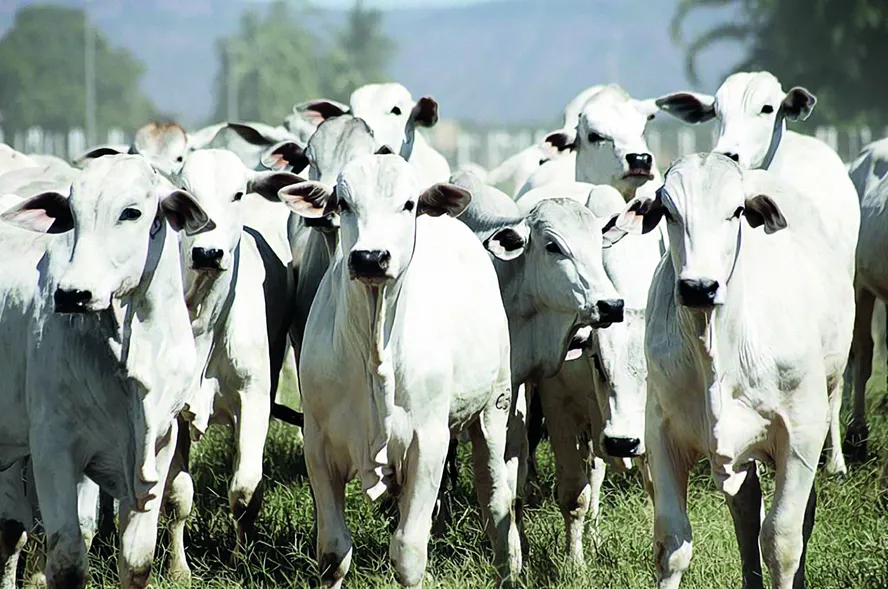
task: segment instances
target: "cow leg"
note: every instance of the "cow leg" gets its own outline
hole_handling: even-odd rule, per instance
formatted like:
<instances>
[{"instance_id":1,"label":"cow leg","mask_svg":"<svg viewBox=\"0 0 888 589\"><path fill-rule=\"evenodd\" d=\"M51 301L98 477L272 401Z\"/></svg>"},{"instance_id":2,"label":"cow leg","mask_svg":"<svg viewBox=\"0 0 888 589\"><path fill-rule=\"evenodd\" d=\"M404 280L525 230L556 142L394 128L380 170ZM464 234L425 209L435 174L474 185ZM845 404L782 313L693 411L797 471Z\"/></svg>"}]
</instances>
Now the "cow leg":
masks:
<instances>
[{"instance_id":1,"label":"cow leg","mask_svg":"<svg viewBox=\"0 0 888 589\"><path fill-rule=\"evenodd\" d=\"M46 580L48 588L80 589L86 586L88 564L85 544L82 538L78 513L77 488L82 476L66 448L46 447L40 436L31 436L32 465L44 529L47 541ZM36 459L48 456L49 460Z\"/></svg>"},{"instance_id":2,"label":"cow leg","mask_svg":"<svg viewBox=\"0 0 888 589\"><path fill-rule=\"evenodd\" d=\"M654 512L654 553L659 589L677 589L683 575L690 563L692 555L692 533L687 514L687 495L689 471L696 457L691 455L676 442L662 424L649 424L647 431L647 459L650 471ZM650 408L648 414L650 420Z\"/></svg>"},{"instance_id":3,"label":"cow leg","mask_svg":"<svg viewBox=\"0 0 888 589\"><path fill-rule=\"evenodd\" d=\"M255 521L261 508L263 492L262 481L262 467L264 447L269 425L268 380L257 379L238 394L239 414L234 420L235 450L234 473L229 490L229 499L232 512L237 523L237 546L233 555L235 559L242 554L247 544L253 540Z\"/></svg>"},{"instance_id":4,"label":"cow leg","mask_svg":"<svg viewBox=\"0 0 888 589\"><path fill-rule=\"evenodd\" d=\"M445 471L446 477L442 477L441 484L439 488L437 504L438 506L437 512L434 517L433 532L436 535L442 535L446 532L446 528L452 518L451 496L457 488L458 482L458 448L459 440L455 438L450 440L445 465ZM449 485L445 483L449 480Z\"/></svg>"},{"instance_id":5,"label":"cow leg","mask_svg":"<svg viewBox=\"0 0 888 589\"><path fill-rule=\"evenodd\" d=\"M0 562L3 568L3 575L0 581L0 589L15 589L18 563L22 551L28 539L27 529L31 526L32 520L29 503L25 490L23 459L15 462L0 473Z\"/></svg>"},{"instance_id":6,"label":"cow leg","mask_svg":"<svg viewBox=\"0 0 888 589\"><path fill-rule=\"evenodd\" d=\"M105 492L100 490L99 495L99 507L97 533L98 547L100 553L110 555L114 550L117 540L117 529L115 521L114 498Z\"/></svg>"},{"instance_id":7,"label":"cow leg","mask_svg":"<svg viewBox=\"0 0 888 589\"><path fill-rule=\"evenodd\" d=\"M841 421L842 391L842 383L840 377L829 378L830 404L830 416L829 433L827 439L828 458L824 468L827 473L834 476L843 476L848 472L841 446Z\"/></svg>"},{"instance_id":8,"label":"cow leg","mask_svg":"<svg viewBox=\"0 0 888 589\"><path fill-rule=\"evenodd\" d=\"M78 502L78 515L80 524L81 532L87 551L89 551L97 531L97 526L98 510L100 491L99 486L86 476L83 476L78 484L77 490Z\"/></svg>"},{"instance_id":9,"label":"cow leg","mask_svg":"<svg viewBox=\"0 0 888 589\"><path fill-rule=\"evenodd\" d=\"M763 579L759 546L763 505L761 488L756 463L751 463L744 468L747 472L746 478L735 496L726 496L727 503L730 510L738 543L742 565L743 581L743 589L763 589Z\"/></svg>"},{"instance_id":10,"label":"cow leg","mask_svg":"<svg viewBox=\"0 0 888 589\"><path fill-rule=\"evenodd\" d=\"M508 413L491 404L470 428L474 466L476 490L486 529L493 544L497 569L505 585L516 583L522 567L521 543L514 517L513 506L515 496L509 484L507 471L504 459Z\"/></svg>"},{"instance_id":11,"label":"cow leg","mask_svg":"<svg viewBox=\"0 0 888 589\"><path fill-rule=\"evenodd\" d=\"M874 302L874 296L864 288L858 286L856 290L856 311L852 344L853 376L853 384L854 390L852 416L851 422L846 432L845 449L850 461L861 462L866 460L867 452L868 429L865 411L865 400L866 386L872 370L873 342L871 332L871 325Z\"/></svg>"},{"instance_id":12,"label":"cow leg","mask_svg":"<svg viewBox=\"0 0 888 589\"><path fill-rule=\"evenodd\" d=\"M564 396L562 387L546 387L542 385L539 390L543 411L550 430L549 435L555 461L558 502L564 519L567 545L567 553L573 562L579 565L584 563L583 547L582 543L585 518L591 504L591 492L587 467L593 458L590 445L584 438L584 430L590 429L587 423L578 423L578 418L587 421L571 411L564 411L568 401Z\"/></svg>"},{"instance_id":13,"label":"cow leg","mask_svg":"<svg viewBox=\"0 0 888 589\"><path fill-rule=\"evenodd\" d=\"M421 587L427 563L428 544L431 528L431 521L443 472L450 437L448 428L446 424L428 424L417 430L406 456L406 471L403 477L404 485L399 498L400 520L390 542L389 553L399 583L406 587Z\"/></svg>"},{"instance_id":14,"label":"cow leg","mask_svg":"<svg viewBox=\"0 0 888 589\"><path fill-rule=\"evenodd\" d=\"M524 385L513 386L512 399L507 434L506 451L505 455L510 487L515 493L515 511L516 523L521 539L523 557L526 558L529 546L524 531L523 523L524 501L524 492L527 474L527 464L528 444L526 427L528 408Z\"/></svg>"},{"instance_id":15,"label":"cow leg","mask_svg":"<svg viewBox=\"0 0 888 589\"><path fill-rule=\"evenodd\" d=\"M164 511L169 519L170 551L169 574L172 579L179 582L187 582L191 576L190 568L187 561L184 538L186 522L192 511L194 492L193 480L190 474L189 465L191 441L188 431L188 424L180 417L178 421L179 434L177 437L176 448L172 459L164 497Z\"/></svg>"},{"instance_id":16,"label":"cow leg","mask_svg":"<svg viewBox=\"0 0 888 589\"><path fill-rule=\"evenodd\" d=\"M813 529L816 500L814 485L815 472L811 466L816 464L816 452L803 461L794 452L787 449L783 460L777 462L775 489L772 506L763 524L760 541L763 555L771 575L773 589L803 589L805 585L805 574L804 567L807 544Z\"/></svg>"},{"instance_id":17,"label":"cow leg","mask_svg":"<svg viewBox=\"0 0 888 589\"><path fill-rule=\"evenodd\" d=\"M120 548L118 556L119 576L122 589L142 589L148 587L153 563L158 531L158 522L163 499L163 494L170 467L177 443L178 429L178 422L173 420L166 435L159 442L155 460L158 479L149 493L154 497L147 504L145 511L137 511L129 499L120 501L119 510ZM180 434L186 437L189 432L185 431Z\"/></svg>"},{"instance_id":18,"label":"cow leg","mask_svg":"<svg viewBox=\"0 0 888 589\"><path fill-rule=\"evenodd\" d=\"M339 588L349 569L352 555L352 541L345 519L345 489L346 481L343 472L347 470L339 467L326 452L327 445L322 433L310 415L306 413L304 435L304 454L314 501L315 518L317 529L317 545L316 550L322 587Z\"/></svg>"},{"instance_id":19,"label":"cow leg","mask_svg":"<svg viewBox=\"0 0 888 589\"><path fill-rule=\"evenodd\" d=\"M528 504L535 505L542 503L545 494L539 476L537 458L537 449L545 434L544 413L540 397L540 386L530 386L530 390L527 390L529 408L527 418L528 444L527 477L525 496Z\"/></svg>"}]
</instances>

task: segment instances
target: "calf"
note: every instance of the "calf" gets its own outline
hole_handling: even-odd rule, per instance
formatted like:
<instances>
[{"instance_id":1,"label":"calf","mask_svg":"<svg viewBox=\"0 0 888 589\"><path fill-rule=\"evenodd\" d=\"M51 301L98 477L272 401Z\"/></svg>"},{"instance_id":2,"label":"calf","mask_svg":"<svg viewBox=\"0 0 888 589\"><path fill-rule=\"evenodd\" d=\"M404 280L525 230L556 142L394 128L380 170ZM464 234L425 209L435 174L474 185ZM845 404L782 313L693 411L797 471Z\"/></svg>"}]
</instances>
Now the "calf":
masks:
<instances>
[{"instance_id":1,"label":"calf","mask_svg":"<svg viewBox=\"0 0 888 589\"><path fill-rule=\"evenodd\" d=\"M87 563L77 508L77 489L84 473L120 501L120 573L122 587L146 587L152 564L160 499L178 433L176 417L188 400L195 362L195 349L184 300L176 230L195 234L212 227L212 222L188 193L174 188L140 156L108 156L87 164L68 197L53 192L37 195L4 212L1 237L6 255L0 288L0 313L6 344L0 348L8 388L0 400L2 464L30 456L48 547L46 575L49 586L84 587Z\"/></svg>"},{"instance_id":2,"label":"calf","mask_svg":"<svg viewBox=\"0 0 888 589\"><path fill-rule=\"evenodd\" d=\"M654 508L654 550L659 587L677 587L690 562L692 547L686 504L689 471L699 456L708 456L714 481L725 494L733 518L742 560L744 587L762 587L760 545L775 589L804 586L804 554L814 524L814 474L830 421L830 383L841 381L853 320L853 283L822 238L825 228L805 196L766 172L747 172L747 180L737 164L722 154L697 154L680 159L667 172L664 185L653 198L636 197L618 219L616 226L634 233L650 232L665 217L671 248L656 270L648 299L645 349L649 374L645 434ZM762 497L755 461L773 462L776 470L776 488L770 510L762 522ZM792 211L796 216L785 218L782 211Z\"/></svg>"},{"instance_id":3,"label":"calf","mask_svg":"<svg viewBox=\"0 0 888 589\"><path fill-rule=\"evenodd\" d=\"M319 566L323 585L339 587L350 565L352 545L344 519L344 493L347 480L359 476L363 491L373 500L387 490L398 498L401 517L389 547L399 583L412 587L421 585L426 565L429 531L450 437L467 428L472 436L477 490L501 577L511 582L521 570L521 554L512 508L514 494L508 482L504 454L511 393L509 330L494 271L483 248L465 227L444 215L459 215L471 197L466 191L450 185L436 185L423 191L415 170L401 158L390 154L359 157L345 166L334 189L315 181L283 189L282 196L301 214L313 219L337 210L341 217L341 256L337 256L324 277L308 318L300 366L305 417L305 455L316 506ZM471 298L463 289L471 283Z\"/></svg>"},{"instance_id":4,"label":"calf","mask_svg":"<svg viewBox=\"0 0 888 589\"><path fill-rule=\"evenodd\" d=\"M175 179L215 221L215 229L198 235L182 237L180 247L184 270L184 291L197 351L197 369L194 374L194 394L184 412L194 438L199 438L210 422L230 424L234 430L234 471L229 488L229 501L237 526L237 556L250 536L261 505L262 458L269 417L284 354L292 303L292 276L259 234L243 225L244 194L255 192L274 198L281 187L300 179L289 173L250 172L232 152L221 150L198 150L189 155L181 173ZM181 579L190 576L184 549L184 526L192 508L193 484L188 469L189 439L185 431L178 444L166 491L166 504L172 515L171 529L172 555L170 572Z\"/></svg>"},{"instance_id":5,"label":"calf","mask_svg":"<svg viewBox=\"0 0 888 589\"><path fill-rule=\"evenodd\" d=\"M776 77L768 72L741 73L730 75L713 96L684 92L675 93L657 99L656 104L665 111L688 123L698 123L717 118L720 123L719 136L713 151L725 154L745 168L770 170L794 187L815 205L813 209L802 202L804 212L814 211L820 218L825 231L824 238L831 246L831 254L839 257L841 269L849 276L854 276L856 246L860 224L860 208L858 198L843 163L835 151L818 139L787 130L786 121L803 121L811 115L817 99L805 88L797 87L784 91ZM830 455L825 469L832 474L841 474L847 471L841 449L840 434L841 382L831 382L832 422L830 430ZM865 454L866 426L864 407L865 383L858 383L855 388L854 410L846 441L849 447Z\"/></svg>"}]
</instances>

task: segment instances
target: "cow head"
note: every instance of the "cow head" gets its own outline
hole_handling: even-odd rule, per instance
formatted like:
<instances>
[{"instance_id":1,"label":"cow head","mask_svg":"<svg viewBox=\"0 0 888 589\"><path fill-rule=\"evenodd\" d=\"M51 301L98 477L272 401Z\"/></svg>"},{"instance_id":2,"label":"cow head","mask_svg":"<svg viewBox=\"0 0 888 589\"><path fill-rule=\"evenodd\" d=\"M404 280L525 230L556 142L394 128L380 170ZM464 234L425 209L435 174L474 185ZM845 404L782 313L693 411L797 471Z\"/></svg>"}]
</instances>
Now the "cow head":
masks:
<instances>
[{"instance_id":1,"label":"cow head","mask_svg":"<svg viewBox=\"0 0 888 589\"><path fill-rule=\"evenodd\" d=\"M241 208L248 205L242 201L245 194L255 192L271 200L277 201L277 192L284 186L302 181L299 177L287 172L256 172L249 170L235 154L226 150L207 149L196 151L189 155L181 173L175 180L190 193L203 210L213 219L215 226L212 230L181 238L180 245L185 267L196 272L215 273L230 269L235 251L241 239L244 213Z\"/></svg>"},{"instance_id":2,"label":"cow head","mask_svg":"<svg viewBox=\"0 0 888 589\"><path fill-rule=\"evenodd\" d=\"M157 261L164 244L167 222L175 230L191 235L212 229L214 223L188 192L176 189L140 156L116 155L100 158L89 163L74 183L69 198L54 192L44 193L26 200L3 213L2 220L18 227L45 233L65 233L64 239L53 243L49 250L50 271L57 287L54 293L55 311L62 313L98 312L110 307L112 298L122 298L129 295L140 285L146 268Z\"/></svg>"},{"instance_id":3,"label":"cow head","mask_svg":"<svg viewBox=\"0 0 888 589\"><path fill-rule=\"evenodd\" d=\"M398 156L388 154L363 156L348 163L342 171L334 188L318 182L305 182L285 188L280 192L281 199L296 213L309 218L317 218L337 211L340 215L341 231L340 243L352 278L371 286L378 286L397 280L408 267L414 251L417 216L425 214L436 216L447 214L456 217L467 207L472 197L468 191L450 184L436 184L421 193L419 178L411 165Z\"/></svg>"},{"instance_id":4,"label":"cow head","mask_svg":"<svg viewBox=\"0 0 888 589\"><path fill-rule=\"evenodd\" d=\"M619 86L609 85L594 93L581 109L575 138L571 143L569 135L562 131L550 135L546 140L557 148L577 150L576 177L578 181L596 184L608 184L618 189L625 198L631 198L638 187L653 179L655 171L653 155L644 138L644 132L648 121L654 117L658 107L650 100L639 101L632 98Z\"/></svg>"},{"instance_id":5,"label":"cow head","mask_svg":"<svg viewBox=\"0 0 888 589\"><path fill-rule=\"evenodd\" d=\"M786 221L773 199L765 195L747 195L740 167L728 157L721 154L712 153L687 156L677 161L667 173L664 186L652 197L639 197L630 202L616 223L619 228L632 233L645 233L653 229L665 216L669 237L670 254L677 279L675 288L677 303L687 308L710 309L725 302L729 282L738 258L743 220L752 228L763 226L766 233L773 233L787 227Z\"/></svg>"},{"instance_id":6,"label":"cow head","mask_svg":"<svg viewBox=\"0 0 888 589\"><path fill-rule=\"evenodd\" d=\"M777 147L785 129L785 120L797 121L807 119L816 104L816 99L806 88L794 87L788 92L784 92L778 79L768 72L737 73L728 77L714 96L685 92L681 92L661 97L656 101L660 108L685 122L694 124L718 118L720 122L719 136L713 151L725 154L745 168L759 168L767 165Z\"/></svg>"},{"instance_id":7,"label":"cow head","mask_svg":"<svg viewBox=\"0 0 888 589\"><path fill-rule=\"evenodd\" d=\"M182 127L172 122L150 122L139 128L133 142L128 151L114 146L105 146L94 148L74 160L74 166L83 167L95 159L109 155L121 155L125 153L142 155L159 171L165 175L169 176L181 170L188 148L188 136Z\"/></svg>"},{"instance_id":8,"label":"cow head","mask_svg":"<svg viewBox=\"0 0 888 589\"><path fill-rule=\"evenodd\" d=\"M415 132L418 127L432 127L438 122L438 103L432 97L424 97L415 102L405 87L395 83L366 85L354 91L350 100L352 113L366 122L372 130L379 144L387 146L408 161L411 157L415 140Z\"/></svg>"}]
</instances>

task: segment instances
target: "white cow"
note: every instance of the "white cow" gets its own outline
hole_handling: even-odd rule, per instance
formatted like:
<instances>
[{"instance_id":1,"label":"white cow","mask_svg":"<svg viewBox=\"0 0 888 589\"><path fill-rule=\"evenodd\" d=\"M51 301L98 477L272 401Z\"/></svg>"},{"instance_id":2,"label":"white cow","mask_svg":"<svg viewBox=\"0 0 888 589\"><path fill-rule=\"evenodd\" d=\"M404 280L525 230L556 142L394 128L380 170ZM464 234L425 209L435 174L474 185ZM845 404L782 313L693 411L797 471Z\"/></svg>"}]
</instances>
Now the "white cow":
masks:
<instances>
[{"instance_id":1,"label":"white cow","mask_svg":"<svg viewBox=\"0 0 888 589\"><path fill-rule=\"evenodd\" d=\"M194 370L195 350L184 299L176 230L195 234L212 226L212 222L186 191L176 190L140 156L109 156L87 164L68 198L53 192L37 195L2 213L2 240L5 256L0 301L3 328L10 336L1 351L8 391L0 398L2 464L30 455L44 528L49 542L46 576L49 586L82 587L86 581L86 554L77 512L77 487L84 473L120 501L120 574L123 587L146 587L152 564L160 500L177 435L176 416L186 403Z\"/></svg>"},{"instance_id":2,"label":"white cow","mask_svg":"<svg viewBox=\"0 0 888 589\"><path fill-rule=\"evenodd\" d=\"M859 200L843 163L834 150L818 139L786 130L786 120L801 121L809 117L817 99L805 88L795 87L785 93L776 77L767 72L733 74L726 79L714 96L680 92L659 98L656 102L661 109L688 123L697 123L717 118L720 123L720 133L713 151L726 154L744 168L770 170L814 202L814 209L821 219L825 232L824 237L840 260L840 267L850 276L854 275L856 249L860 222ZM835 388L831 393L833 415L829 438L830 454L826 468L828 473L841 474L847 471L841 449L840 434L841 383L831 383ZM854 419L847 433L847 440L852 446L865 437L865 421Z\"/></svg>"},{"instance_id":3,"label":"white cow","mask_svg":"<svg viewBox=\"0 0 888 589\"><path fill-rule=\"evenodd\" d=\"M649 374L645 434L654 508L654 550L659 587L676 588L689 564L693 546L686 505L689 470L700 456L708 457L716 486L725 493L734 520L743 566L744 586L762 587L760 545L775 589L804 586L804 551L813 526L815 471L831 419L830 398L833 383L841 381L853 320L853 285L823 237L826 229L809 198L766 171L744 171L726 155L711 153L683 157L668 170L663 188L653 197L636 197L616 222L618 227L634 233L650 232L665 218L670 238L670 251L660 264L653 279L647 307L646 355ZM755 461L773 462L776 470L776 487L770 510L762 522L762 498Z\"/></svg>"},{"instance_id":4,"label":"white cow","mask_svg":"<svg viewBox=\"0 0 888 589\"><path fill-rule=\"evenodd\" d=\"M468 225L493 255L503 300L509 320L512 355L513 398L517 409L510 424L508 452L511 479L519 495L516 512L520 529L523 525L523 504L525 493L527 452L525 383L534 384L558 374L578 332L590 327L604 327L623 320L623 304L602 265L603 224L583 205L570 198L541 199L528 213L522 214L515 202L498 190L484 186L468 173L454 178L454 183L468 189L476 196L461 220ZM562 421L572 419L565 411L550 411L545 415L555 429L562 427Z\"/></svg>"},{"instance_id":5,"label":"white cow","mask_svg":"<svg viewBox=\"0 0 888 589\"><path fill-rule=\"evenodd\" d=\"M37 163L29 156L17 151L8 145L0 142L0 176L14 170L25 168L36 167Z\"/></svg>"},{"instance_id":6,"label":"white cow","mask_svg":"<svg viewBox=\"0 0 888 589\"><path fill-rule=\"evenodd\" d=\"M305 456L315 500L318 533L317 552L323 585L339 587L350 565L352 545L344 517L345 482L357 475L368 498L375 499L387 490L399 499L401 518L389 546L398 582L411 588L423 583L431 519L450 438L468 427L472 438L476 469L476 487L502 578L513 582L521 569L520 544L512 510L514 494L508 483L504 456L511 390L508 325L492 266L483 248L463 225L443 215L459 215L471 199L466 191L443 183L424 190L414 168L396 155L370 155L346 164L334 189L315 181L286 188L280 193L297 213L314 219L336 210L341 214L341 250L322 281L309 318L300 365L305 415ZM463 286L471 281L473 294L467 296Z\"/></svg>"},{"instance_id":7,"label":"white cow","mask_svg":"<svg viewBox=\"0 0 888 589\"><path fill-rule=\"evenodd\" d=\"M283 359L292 303L292 276L259 234L243 225L244 195L254 191L275 199L279 189L300 179L289 173L259 173L248 170L233 152L222 150L199 150L190 154L175 182L187 190L216 223L213 230L181 239L180 248L184 269L184 291L197 351L197 369L194 375L195 392L184 413L194 438L200 438L209 423L227 423L233 427L235 444L234 472L229 487L229 502L238 527L237 555L252 535L253 525L261 505L262 458L271 407ZM187 432L182 432L167 484L166 506L171 510L172 575L187 578L190 574L184 551L184 526L193 504L193 483L188 470L189 442Z\"/></svg>"},{"instance_id":8,"label":"white cow","mask_svg":"<svg viewBox=\"0 0 888 589\"><path fill-rule=\"evenodd\" d=\"M414 101L409 91L400 84L394 83L369 84L355 90L350 97L351 113L367 122L381 145L387 145L397 154L416 166L424 186L439 182L446 182L450 175L450 168L445 158L431 146L426 138L417 129L421 127L430 128L438 122L438 103L430 97L426 96Z\"/></svg>"},{"instance_id":9,"label":"white cow","mask_svg":"<svg viewBox=\"0 0 888 589\"><path fill-rule=\"evenodd\" d=\"M575 162L575 154L558 149L547 140L543 140L513 155L488 173L484 181L493 186L501 186L509 195L516 195L535 172L550 161L566 158L570 161L570 172L552 179L557 180L569 180L573 178L573 166ZM562 124L560 132L569 137L567 142L571 143L576 132L576 125L583 105L604 86L596 85L583 90L567 104L562 115ZM532 186L540 186L545 182L541 177L532 181ZM551 167L549 174L555 172L555 168Z\"/></svg>"},{"instance_id":10,"label":"white cow","mask_svg":"<svg viewBox=\"0 0 888 589\"><path fill-rule=\"evenodd\" d=\"M162 173L168 176L180 170L183 165L188 146L188 137L183 128L174 122L149 122L139 128L129 149L125 150L120 146L102 146L93 149L73 160L74 165L81 168L93 160L106 155L116 155L125 153L134 154L140 154L146 157L152 165Z\"/></svg>"}]
</instances>

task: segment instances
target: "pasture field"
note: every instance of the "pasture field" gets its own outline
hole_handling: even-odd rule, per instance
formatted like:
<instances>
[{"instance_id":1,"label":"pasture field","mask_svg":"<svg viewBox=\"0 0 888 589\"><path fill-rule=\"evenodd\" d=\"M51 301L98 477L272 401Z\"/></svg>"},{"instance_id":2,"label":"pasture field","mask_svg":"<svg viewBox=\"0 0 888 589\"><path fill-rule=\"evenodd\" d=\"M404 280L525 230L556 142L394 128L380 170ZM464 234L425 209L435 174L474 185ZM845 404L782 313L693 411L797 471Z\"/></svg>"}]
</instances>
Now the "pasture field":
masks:
<instances>
[{"instance_id":1,"label":"pasture field","mask_svg":"<svg viewBox=\"0 0 888 589\"><path fill-rule=\"evenodd\" d=\"M195 485L195 508L188 524L186 547L193 571L192 587L214 589L318 586L310 489L300 450L290 426L273 423L265 451L265 502L257 523L258 541L238 567L228 565L235 534L226 494L232 454L230 430L216 427L193 449L192 462ZM587 519L585 571L572 568L565 558L563 521L552 492L554 485L554 465L548 444L544 441L539 452L542 482L547 489L542 504L526 509L526 528L531 550L522 579L527 587L602 588L642 588L654 586L651 531L653 511L637 472L608 473L603 490L601 515L596 535L593 522ZM888 585L888 508L878 508L880 467L888 456L888 398L884 371L871 378L869 401L871 421L870 463L852 466L847 480L830 480L820 471L817 478L818 501L816 521L808 556L808 586L813 589L885 589ZM482 531L472 480L469 448L460 446L460 485L453 498L451 525L442 534L433 534L425 587L494 587L491 549ZM688 589L715 589L741 586L740 567L731 519L724 500L710 480L708 465L701 462L693 472L690 490L690 518L694 533L694 557L682 587ZM396 587L388 560L389 520L379 506L365 501L354 482L347 492L347 517L354 539L353 564L344 584L348 587ZM91 550L92 587L117 587L116 560L99 556ZM165 532L161 534L158 551L160 576L155 573L154 587L161 589L180 587L163 577L166 561ZM772 489L773 473L767 470L762 481L767 494Z\"/></svg>"}]
</instances>

